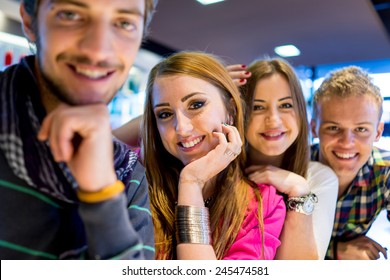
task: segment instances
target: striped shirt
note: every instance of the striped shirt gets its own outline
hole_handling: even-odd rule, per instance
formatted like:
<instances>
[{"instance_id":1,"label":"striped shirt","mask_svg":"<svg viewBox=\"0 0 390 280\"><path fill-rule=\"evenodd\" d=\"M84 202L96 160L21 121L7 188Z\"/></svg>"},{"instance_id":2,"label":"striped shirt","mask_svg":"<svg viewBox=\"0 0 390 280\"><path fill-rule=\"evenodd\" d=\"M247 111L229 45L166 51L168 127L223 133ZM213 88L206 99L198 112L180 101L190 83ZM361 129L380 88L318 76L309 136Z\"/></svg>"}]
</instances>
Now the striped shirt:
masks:
<instances>
[{"instance_id":1,"label":"striped shirt","mask_svg":"<svg viewBox=\"0 0 390 280\"><path fill-rule=\"evenodd\" d=\"M36 138L35 125L39 125L39 114L43 114L36 105L40 105L37 98L39 94L33 71L34 57L27 57L19 64L10 67L0 74L0 210L0 259L154 259L154 234L148 194L148 186L144 168L138 160L138 155L114 138L114 163L117 177L125 184L125 191L120 195L106 201L92 204L79 202L74 194L74 180L64 167L59 166ZM28 104L26 96L30 96L35 110L20 110ZM64 188L56 189L57 185L49 184L52 177ZM29 115L25 112L35 112L37 115ZM43 174L41 166L48 167ZM17 106L13 106L12 100L16 100ZM45 159L45 165L41 164Z\"/></svg>"},{"instance_id":2,"label":"striped shirt","mask_svg":"<svg viewBox=\"0 0 390 280\"><path fill-rule=\"evenodd\" d=\"M390 152L374 147L370 157L366 164L360 169L357 175L351 184L338 200L336 208L335 221L333 229L332 238L327 253L326 259L335 259L335 254L334 249L337 245L337 241L347 241L366 234L383 208L387 210L387 217L390 222ZM312 160L319 161L319 145L317 144L312 146Z\"/></svg>"}]
</instances>

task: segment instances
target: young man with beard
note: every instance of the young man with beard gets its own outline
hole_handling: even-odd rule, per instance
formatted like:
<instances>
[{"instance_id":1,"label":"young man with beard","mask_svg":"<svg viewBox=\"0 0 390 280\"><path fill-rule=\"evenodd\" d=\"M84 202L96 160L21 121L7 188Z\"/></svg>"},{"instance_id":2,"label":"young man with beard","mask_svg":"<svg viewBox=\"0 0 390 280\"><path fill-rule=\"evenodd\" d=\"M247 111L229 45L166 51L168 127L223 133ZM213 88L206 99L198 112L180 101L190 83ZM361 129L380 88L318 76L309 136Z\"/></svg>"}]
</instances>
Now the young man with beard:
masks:
<instances>
[{"instance_id":1,"label":"young man with beard","mask_svg":"<svg viewBox=\"0 0 390 280\"><path fill-rule=\"evenodd\" d=\"M23 28L28 40L36 46L36 55L26 57L18 64L10 67L0 74L0 229L0 259L66 259L73 258L104 259L113 258L136 259L154 259L153 223L150 215L147 184L144 168L139 164L137 155L112 138L108 111L106 105L120 88L127 78L158 0L22 0L20 7Z\"/></svg>"},{"instance_id":2,"label":"young man with beard","mask_svg":"<svg viewBox=\"0 0 390 280\"><path fill-rule=\"evenodd\" d=\"M390 152L374 147L374 142L378 141L382 134L385 125L381 121L383 100L379 88L374 85L367 72L355 66L350 66L330 73L316 92L313 101L313 116L311 123L313 136L319 138L319 144L312 146L312 160L317 160L331 167L337 175L339 180L339 187L334 226L331 241L327 253L327 259L378 259L381 253L387 258L387 250L378 243L365 235L382 209L387 209L387 217L390 222Z\"/></svg>"}]
</instances>

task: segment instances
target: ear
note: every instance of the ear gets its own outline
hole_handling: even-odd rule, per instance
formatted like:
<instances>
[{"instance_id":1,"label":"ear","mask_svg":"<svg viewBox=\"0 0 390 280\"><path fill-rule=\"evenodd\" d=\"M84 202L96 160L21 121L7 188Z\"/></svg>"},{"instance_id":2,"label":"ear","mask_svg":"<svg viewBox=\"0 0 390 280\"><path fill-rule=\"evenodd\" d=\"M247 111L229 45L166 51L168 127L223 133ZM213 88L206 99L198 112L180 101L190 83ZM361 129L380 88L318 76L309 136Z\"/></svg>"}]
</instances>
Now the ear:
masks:
<instances>
[{"instance_id":1,"label":"ear","mask_svg":"<svg viewBox=\"0 0 390 280\"><path fill-rule=\"evenodd\" d=\"M319 138L319 137L316 130L316 123L315 119L311 119L310 123L312 136L315 138Z\"/></svg>"},{"instance_id":2,"label":"ear","mask_svg":"<svg viewBox=\"0 0 390 280\"><path fill-rule=\"evenodd\" d=\"M379 141L379 140L381 137L384 130L384 122L379 122L377 129L376 136L374 141L376 142Z\"/></svg>"},{"instance_id":3,"label":"ear","mask_svg":"<svg viewBox=\"0 0 390 280\"><path fill-rule=\"evenodd\" d=\"M34 30L33 23L33 19L31 15L26 11L23 3L22 3L19 10L20 12L22 23L22 25L23 31L25 35L30 42L35 42L36 40L36 36Z\"/></svg>"}]
</instances>

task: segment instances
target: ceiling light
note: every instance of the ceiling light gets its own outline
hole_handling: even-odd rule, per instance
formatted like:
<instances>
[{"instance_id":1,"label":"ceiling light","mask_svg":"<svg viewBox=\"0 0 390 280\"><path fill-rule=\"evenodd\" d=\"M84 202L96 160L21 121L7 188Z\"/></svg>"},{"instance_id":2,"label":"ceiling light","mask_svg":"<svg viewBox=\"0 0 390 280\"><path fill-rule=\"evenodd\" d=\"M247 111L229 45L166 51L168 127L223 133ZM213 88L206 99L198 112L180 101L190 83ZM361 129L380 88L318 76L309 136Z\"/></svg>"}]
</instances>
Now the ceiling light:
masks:
<instances>
[{"instance_id":1,"label":"ceiling light","mask_svg":"<svg viewBox=\"0 0 390 280\"><path fill-rule=\"evenodd\" d=\"M284 46L279 46L274 48L275 53L279 55L280 56L284 57L288 57L299 56L300 54L300 50L296 47L293 45L282 45Z\"/></svg>"},{"instance_id":2,"label":"ceiling light","mask_svg":"<svg viewBox=\"0 0 390 280\"><path fill-rule=\"evenodd\" d=\"M226 0L197 0L198 2L204 5L214 4L215 3L224 1Z\"/></svg>"}]
</instances>

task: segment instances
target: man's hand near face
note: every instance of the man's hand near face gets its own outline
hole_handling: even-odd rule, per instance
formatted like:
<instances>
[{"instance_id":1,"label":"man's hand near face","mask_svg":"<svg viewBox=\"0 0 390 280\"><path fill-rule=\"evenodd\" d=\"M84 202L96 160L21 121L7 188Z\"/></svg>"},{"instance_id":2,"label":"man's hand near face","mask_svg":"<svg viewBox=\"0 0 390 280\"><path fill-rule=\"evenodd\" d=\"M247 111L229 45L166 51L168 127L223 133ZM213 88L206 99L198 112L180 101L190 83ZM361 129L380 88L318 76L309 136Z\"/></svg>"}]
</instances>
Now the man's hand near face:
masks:
<instances>
[{"instance_id":1,"label":"man's hand near face","mask_svg":"<svg viewBox=\"0 0 390 280\"><path fill-rule=\"evenodd\" d=\"M98 191L106 186L113 184L117 179L114 169L113 156L113 146L110 127L108 110L105 104L95 104L97 105L73 106L61 105L47 116L44 120L38 136L41 141L48 140L54 159L58 162L65 162L70 169L72 173L79 185L81 190L88 192L94 192Z\"/></svg>"}]
</instances>

